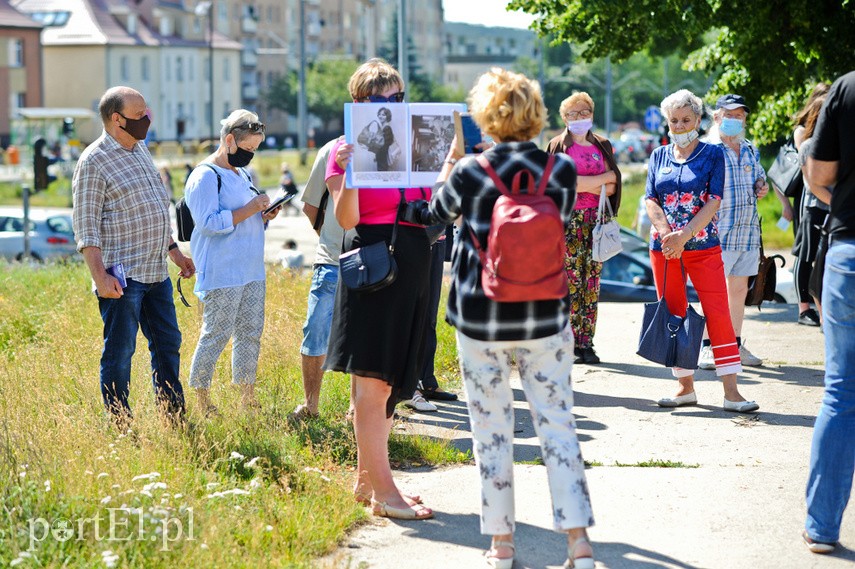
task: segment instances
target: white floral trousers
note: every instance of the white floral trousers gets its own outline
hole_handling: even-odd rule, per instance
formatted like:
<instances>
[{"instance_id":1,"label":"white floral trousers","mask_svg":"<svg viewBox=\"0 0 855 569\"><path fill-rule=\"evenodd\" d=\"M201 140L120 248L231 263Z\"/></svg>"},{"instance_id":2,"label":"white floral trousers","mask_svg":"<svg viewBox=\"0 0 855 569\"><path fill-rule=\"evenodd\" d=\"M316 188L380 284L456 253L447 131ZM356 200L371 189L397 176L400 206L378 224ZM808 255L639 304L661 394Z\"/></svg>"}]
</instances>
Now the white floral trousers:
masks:
<instances>
[{"instance_id":1,"label":"white floral trousers","mask_svg":"<svg viewBox=\"0 0 855 569\"><path fill-rule=\"evenodd\" d=\"M260 340L263 329L265 316L264 311L266 288L266 281L254 281L241 286L214 289L205 292L202 330L191 364L189 383L192 388L210 389L216 363L229 340L233 337L232 368L233 384L255 384L260 348Z\"/></svg>"},{"instance_id":2,"label":"white floral trousers","mask_svg":"<svg viewBox=\"0 0 855 569\"><path fill-rule=\"evenodd\" d=\"M489 342L472 339L458 332L457 337L460 363L469 409L475 460L481 476L481 534L492 535L513 533L515 525L513 479L514 398L509 379L514 357L518 366L525 394L540 443L552 497L554 530L558 531L592 526L594 522L584 470L584 464L575 430L575 419L572 413L573 395L571 378L574 342L569 324L560 334L534 340Z\"/></svg>"}]
</instances>

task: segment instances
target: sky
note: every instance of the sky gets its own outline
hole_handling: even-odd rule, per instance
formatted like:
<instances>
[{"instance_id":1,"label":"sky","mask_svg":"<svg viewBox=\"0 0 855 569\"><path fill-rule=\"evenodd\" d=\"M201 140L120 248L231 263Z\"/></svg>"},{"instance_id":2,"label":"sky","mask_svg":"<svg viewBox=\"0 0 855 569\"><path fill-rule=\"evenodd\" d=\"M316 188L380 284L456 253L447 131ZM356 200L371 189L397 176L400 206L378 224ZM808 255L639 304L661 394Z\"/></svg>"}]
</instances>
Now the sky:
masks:
<instances>
[{"instance_id":1,"label":"sky","mask_svg":"<svg viewBox=\"0 0 855 569\"><path fill-rule=\"evenodd\" d=\"M508 12L504 10L509 0L442 0L443 7L446 21L455 22L464 22L472 24L481 24L493 27L503 27L526 28L534 20L533 16L520 12Z\"/></svg>"}]
</instances>

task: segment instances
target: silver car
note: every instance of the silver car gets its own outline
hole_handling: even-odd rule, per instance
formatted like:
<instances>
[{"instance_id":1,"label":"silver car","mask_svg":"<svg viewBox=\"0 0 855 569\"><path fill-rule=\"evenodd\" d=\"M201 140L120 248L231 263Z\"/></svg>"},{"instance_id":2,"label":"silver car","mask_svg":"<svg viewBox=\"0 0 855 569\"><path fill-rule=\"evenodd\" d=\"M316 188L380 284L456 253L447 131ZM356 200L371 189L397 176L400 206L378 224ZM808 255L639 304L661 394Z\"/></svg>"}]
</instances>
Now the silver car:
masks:
<instances>
[{"instance_id":1,"label":"silver car","mask_svg":"<svg viewBox=\"0 0 855 569\"><path fill-rule=\"evenodd\" d=\"M82 258L77 252L72 227L72 218L68 210L44 208L33 208L30 212L29 228L30 254L32 259L38 261L50 261ZM10 261L22 261L24 257L23 208L3 207L0 211L0 257Z\"/></svg>"}]
</instances>

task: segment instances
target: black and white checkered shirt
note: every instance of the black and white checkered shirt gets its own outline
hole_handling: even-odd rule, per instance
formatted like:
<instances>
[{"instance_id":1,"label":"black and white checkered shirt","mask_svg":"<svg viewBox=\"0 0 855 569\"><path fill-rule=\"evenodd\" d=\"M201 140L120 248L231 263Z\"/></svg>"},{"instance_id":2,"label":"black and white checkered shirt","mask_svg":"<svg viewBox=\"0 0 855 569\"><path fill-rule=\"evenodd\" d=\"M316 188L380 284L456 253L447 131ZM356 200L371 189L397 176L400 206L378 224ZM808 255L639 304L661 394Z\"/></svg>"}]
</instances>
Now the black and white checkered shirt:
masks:
<instances>
[{"instance_id":1,"label":"black and white checkered shirt","mask_svg":"<svg viewBox=\"0 0 855 569\"><path fill-rule=\"evenodd\" d=\"M73 226L78 250L88 247L101 248L104 267L122 263L127 277L141 283L155 283L168 279L167 250L171 233L169 213L169 195L148 150L141 141L130 150L125 149L109 133L104 133L80 155L72 180L73 196Z\"/></svg>"},{"instance_id":2,"label":"black and white checkered shirt","mask_svg":"<svg viewBox=\"0 0 855 569\"><path fill-rule=\"evenodd\" d=\"M559 333L567 325L569 314L569 298L514 303L496 302L486 298L481 285L481 263L468 228L473 230L479 242L486 245L494 205L501 194L489 176L473 157L466 157L456 164L447 181L438 185L430 205L431 213L441 221L450 223L462 216L463 222L453 253L452 266L453 277L446 315L446 320L466 336L482 341L502 341L536 339ZM522 168L530 170L539 182L549 155L530 142L511 142L499 144L485 153L491 165L509 189L514 176ZM545 193L556 202L565 225L571 221L575 201L576 175L575 164L565 155L557 155Z\"/></svg>"}]
</instances>

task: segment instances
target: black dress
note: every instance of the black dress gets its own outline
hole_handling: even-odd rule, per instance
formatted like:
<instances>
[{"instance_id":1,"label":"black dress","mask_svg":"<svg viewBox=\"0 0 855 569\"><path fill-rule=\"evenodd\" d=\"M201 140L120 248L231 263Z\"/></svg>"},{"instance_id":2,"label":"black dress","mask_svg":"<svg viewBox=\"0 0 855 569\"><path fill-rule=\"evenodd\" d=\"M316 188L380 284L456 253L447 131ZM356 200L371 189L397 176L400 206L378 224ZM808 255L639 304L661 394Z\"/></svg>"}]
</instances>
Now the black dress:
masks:
<instances>
[{"instance_id":1,"label":"black dress","mask_svg":"<svg viewBox=\"0 0 855 569\"><path fill-rule=\"evenodd\" d=\"M350 290L340 280L337 288L331 332L324 369L379 379L391 385L392 393L386 405L386 416L391 417L398 399L411 399L420 376L424 351L424 333L427 315L429 288L430 246L424 227L399 225L394 256L398 269L398 276L392 284L377 291L365 293ZM391 242L392 224L378 225L360 225L345 232L342 252L381 241Z\"/></svg>"}]
</instances>

